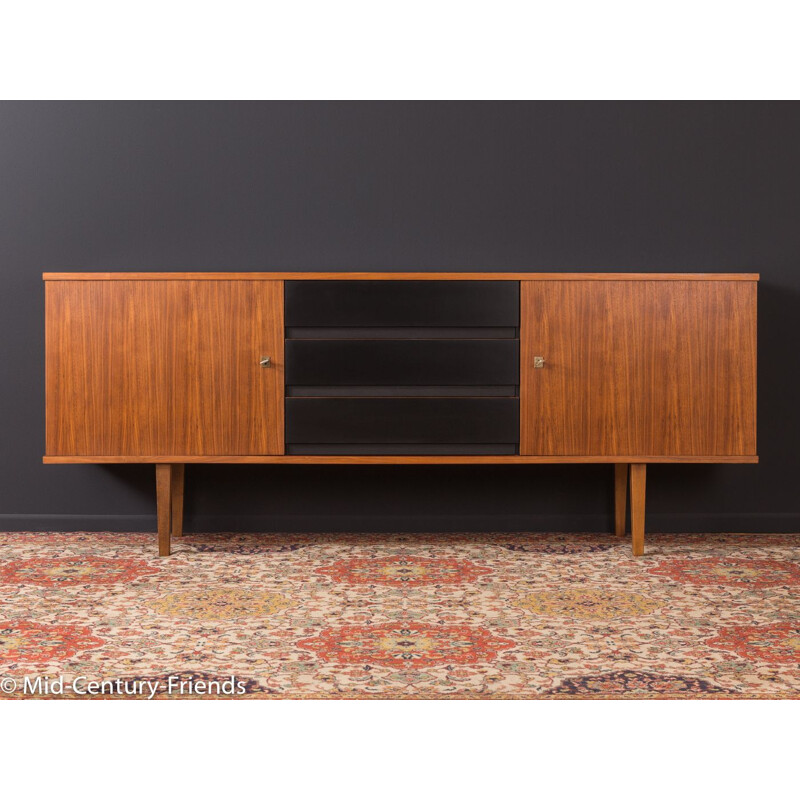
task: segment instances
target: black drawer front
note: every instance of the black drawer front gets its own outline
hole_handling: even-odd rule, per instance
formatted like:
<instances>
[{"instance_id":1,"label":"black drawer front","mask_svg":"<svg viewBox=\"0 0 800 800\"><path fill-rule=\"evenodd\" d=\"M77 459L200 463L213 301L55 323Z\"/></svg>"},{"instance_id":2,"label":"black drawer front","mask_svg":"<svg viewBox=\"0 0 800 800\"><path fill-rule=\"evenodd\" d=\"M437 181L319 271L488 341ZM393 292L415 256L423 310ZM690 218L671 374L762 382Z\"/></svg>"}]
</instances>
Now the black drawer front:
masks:
<instances>
[{"instance_id":1,"label":"black drawer front","mask_svg":"<svg viewBox=\"0 0 800 800\"><path fill-rule=\"evenodd\" d=\"M298 339L285 342L286 382L287 386L471 386L514 385L519 384L519 343L517 339L479 340L306 340Z\"/></svg>"},{"instance_id":2,"label":"black drawer front","mask_svg":"<svg viewBox=\"0 0 800 800\"><path fill-rule=\"evenodd\" d=\"M285 323L286 327L361 326L377 327L408 326L489 327L519 327L519 283L515 281L458 281L331 280L313 281L285 281Z\"/></svg>"},{"instance_id":3,"label":"black drawer front","mask_svg":"<svg viewBox=\"0 0 800 800\"><path fill-rule=\"evenodd\" d=\"M380 444L384 445L399 444L516 444L519 440L519 400L514 398L286 398L286 444Z\"/></svg>"}]
</instances>

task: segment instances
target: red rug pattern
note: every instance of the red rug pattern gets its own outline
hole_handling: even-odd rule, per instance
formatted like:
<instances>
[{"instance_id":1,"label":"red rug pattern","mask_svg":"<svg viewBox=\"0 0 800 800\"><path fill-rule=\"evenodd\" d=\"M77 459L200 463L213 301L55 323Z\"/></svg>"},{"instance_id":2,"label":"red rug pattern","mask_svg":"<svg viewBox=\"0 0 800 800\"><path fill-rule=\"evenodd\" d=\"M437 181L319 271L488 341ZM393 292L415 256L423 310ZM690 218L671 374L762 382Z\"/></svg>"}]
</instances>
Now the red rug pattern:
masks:
<instances>
[{"instance_id":1,"label":"red rug pattern","mask_svg":"<svg viewBox=\"0 0 800 800\"><path fill-rule=\"evenodd\" d=\"M54 680L153 682L152 697L174 697L169 679L215 685L235 677L241 698L624 698L800 698L800 535L649 535L646 556L632 559L628 542L606 534L315 535L189 535L176 541L172 558L157 558L154 534L78 533L3 533L0 542L0 697L31 696L22 690L26 680L41 678L40 690Z\"/></svg>"}]
</instances>

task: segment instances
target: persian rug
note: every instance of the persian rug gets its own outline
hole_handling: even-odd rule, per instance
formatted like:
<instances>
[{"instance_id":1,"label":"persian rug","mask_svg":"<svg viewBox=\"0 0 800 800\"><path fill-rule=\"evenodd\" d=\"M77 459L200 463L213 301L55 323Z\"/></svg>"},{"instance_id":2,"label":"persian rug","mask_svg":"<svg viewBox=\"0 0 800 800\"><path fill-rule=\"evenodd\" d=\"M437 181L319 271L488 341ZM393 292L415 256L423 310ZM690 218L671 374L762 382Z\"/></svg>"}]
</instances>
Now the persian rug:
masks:
<instances>
[{"instance_id":1,"label":"persian rug","mask_svg":"<svg viewBox=\"0 0 800 800\"><path fill-rule=\"evenodd\" d=\"M640 699L645 698L800 698L800 535L648 535L646 556L632 559L629 541L606 534L312 535L189 535L175 541L173 557L157 558L154 534L84 533L0 533L0 696L175 698L197 697L294 698Z\"/></svg>"}]
</instances>

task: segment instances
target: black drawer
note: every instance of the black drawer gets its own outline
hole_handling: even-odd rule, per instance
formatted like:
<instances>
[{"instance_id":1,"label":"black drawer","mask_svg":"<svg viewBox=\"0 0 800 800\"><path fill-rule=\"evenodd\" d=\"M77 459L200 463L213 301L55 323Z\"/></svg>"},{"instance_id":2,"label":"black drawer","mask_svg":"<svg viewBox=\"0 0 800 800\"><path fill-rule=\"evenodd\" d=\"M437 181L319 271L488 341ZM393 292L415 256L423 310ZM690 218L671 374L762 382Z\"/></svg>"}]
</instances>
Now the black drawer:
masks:
<instances>
[{"instance_id":1,"label":"black drawer","mask_svg":"<svg viewBox=\"0 0 800 800\"><path fill-rule=\"evenodd\" d=\"M295 386L470 386L515 385L519 383L519 341L514 339L439 340L312 340L294 339L285 342L286 386Z\"/></svg>"},{"instance_id":2,"label":"black drawer","mask_svg":"<svg viewBox=\"0 0 800 800\"><path fill-rule=\"evenodd\" d=\"M445 281L371 280L322 280L318 281L285 281L285 326L290 327L319 327L330 326L353 327L519 327L519 281L482 281L460 280Z\"/></svg>"},{"instance_id":3,"label":"black drawer","mask_svg":"<svg viewBox=\"0 0 800 800\"><path fill-rule=\"evenodd\" d=\"M286 398L286 444L458 444L516 444L519 440L519 400L514 398Z\"/></svg>"}]
</instances>

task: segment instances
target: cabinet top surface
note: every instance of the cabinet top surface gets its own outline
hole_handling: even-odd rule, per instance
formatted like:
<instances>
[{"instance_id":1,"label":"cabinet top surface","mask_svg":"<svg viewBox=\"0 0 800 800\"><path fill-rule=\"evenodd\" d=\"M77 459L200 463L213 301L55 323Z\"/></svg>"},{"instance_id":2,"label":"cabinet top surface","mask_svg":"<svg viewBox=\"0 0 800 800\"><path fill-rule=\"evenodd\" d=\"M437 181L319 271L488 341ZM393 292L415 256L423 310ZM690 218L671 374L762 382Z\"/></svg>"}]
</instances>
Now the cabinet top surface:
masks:
<instances>
[{"instance_id":1,"label":"cabinet top surface","mask_svg":"<svg viewBox=\"0 0 800 800\"><path fill-rule=\"evenodd\" d=\"M477 272L59 272L45 272L42 277L46 281L83 280L515 280L676 280L691 280L758 281L759 273L671 273L639 272L635 273L597 272L552 273L546 272Z\"/></svg>"}]
</instances>

